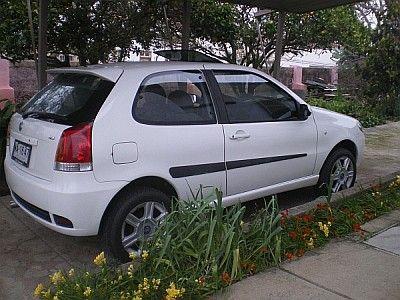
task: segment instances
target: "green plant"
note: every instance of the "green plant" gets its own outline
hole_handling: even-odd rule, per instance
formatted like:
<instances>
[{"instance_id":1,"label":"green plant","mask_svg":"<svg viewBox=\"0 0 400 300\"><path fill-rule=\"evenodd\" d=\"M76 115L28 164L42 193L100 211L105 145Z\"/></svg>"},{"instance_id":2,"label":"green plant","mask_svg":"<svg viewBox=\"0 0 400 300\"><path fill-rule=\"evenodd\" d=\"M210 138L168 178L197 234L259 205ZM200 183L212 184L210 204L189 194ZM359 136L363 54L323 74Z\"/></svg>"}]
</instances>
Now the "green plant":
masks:
<instances>
[{"instance_id":1,"label":"green plant","mask_svg":"<svg viewBox=\"0 0 400 300\"><path fill-rule=\"evenodd\" d=\"M0 166L2 171L3 169L3 163L5 155L7 138L7 130L10 119L15 110L16 106L15 107L15 102L10 100L0 100Z\"/></svg>"},{"instance_id":2,"label":"green plant","mask_svg":"<svg viewBox=\"0 0 400 300\"><path fill-rule=\"evenodd\" d=\"M306 101L311 105L316 106L337 112L348 115L357 119L361 122L363 126L367 128L379 125L385 123L385 118L376 108L366 104L353 100L349 100L344 98L340 96L336 96L335 98L329 101L323 99L317 98L311 98Z\"/></svg>"},{"instance_id":3,"label":"green plant","mask_svg":"<svg viewBox=\"0 0 400 300\"><path fill-rule=\"evenodd\" d=\"M251 223L245 224L243 220L245 208L238 205L223 209L221 192L216 191L217 199L214 203L215 195L192 201L174 201L172 211L150 241L144 241L144 248L139 258L131 254L132 262L125 272L120 269L106 265L104 253L99 255L94 262L101 267L100 272L90 273L70 274L58 272L51 277L52 286L49 290L41 285L35 293L43 299L56 296L60 299L78 299L82 298L101 299L120 299L121 297L141 299L166 299L203 297L244 277L279 263L281 258L279 212L275 199L271 200L266 206L255 215Z\"/></svg>"}]
</instances>

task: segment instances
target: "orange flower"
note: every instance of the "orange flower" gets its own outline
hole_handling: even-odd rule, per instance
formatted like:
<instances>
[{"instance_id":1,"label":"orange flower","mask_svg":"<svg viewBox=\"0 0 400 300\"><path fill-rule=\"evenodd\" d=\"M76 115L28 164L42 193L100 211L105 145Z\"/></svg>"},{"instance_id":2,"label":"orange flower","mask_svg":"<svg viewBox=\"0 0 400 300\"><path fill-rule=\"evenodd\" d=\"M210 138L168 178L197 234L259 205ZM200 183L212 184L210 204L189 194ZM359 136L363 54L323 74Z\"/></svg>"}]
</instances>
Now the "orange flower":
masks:
<instances>
[{"instance_id":1,"label":"orange flower","mask_svg":"<svg viewBox=\"0 0 400 300\"><path fill-rule=\"evenodd\" d=\"M230 276L227 272L223 272L221 276L221 279L224 284L229 284L231 282L231 278Z\"/></svg>"},{"instance_id":2,"label":"orange flower","mask_svg":"<svg viewBox=\"0 0 400 300\"><path fill-rule=\"evenodd\" d=\"M288 251L285 255L288 260L291 260L296 257L295 256L293 253L289 252Z\"/></svg>"},{"instance_id":3,"label":"orange flower","mask_svg":"<svg viewBox=\"0 0 400 300\"><path fill-rule=\"evenodd\" d=\"M292 240L296 239L297 235L298 234L294 231L290 231L288 234L289 236Z\"/></svg>"}]
</instances>

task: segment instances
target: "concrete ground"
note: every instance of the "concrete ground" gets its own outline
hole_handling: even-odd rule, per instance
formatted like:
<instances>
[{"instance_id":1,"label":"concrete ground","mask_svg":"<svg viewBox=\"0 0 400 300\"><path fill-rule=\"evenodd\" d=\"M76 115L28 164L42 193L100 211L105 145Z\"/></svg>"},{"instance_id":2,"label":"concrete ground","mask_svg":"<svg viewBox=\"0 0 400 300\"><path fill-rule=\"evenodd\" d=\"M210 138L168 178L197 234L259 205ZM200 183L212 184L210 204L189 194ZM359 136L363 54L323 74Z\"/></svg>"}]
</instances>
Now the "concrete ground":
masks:
<instances>
[{"instance_id":1,"label":"concrete ground","mask_svg":"<svg viewBox=\"0 0 400 300\"><path fill-rule=\"evenodd\" d=\"M384 299L400 299L400 243L400 209L367 223L362 228L373 237L362 243L356 235L333 241L326 246L309 252L303 257L295 261L284 263L278 268L273 268L268 271L255 275L233 285L215 299L239 299L243 300L274 299Z\"/></svg>"},{"instance_id":2,"label":"concrete ground","mask_svg":"<svg viewBox=\"0 0 400 300\"><path fill-rule=\"evenodd\" d=\"M247 293L259 299L284 297L289 298L336 298L344 296L354 298L360 298L361 292L352 291L352 286L357 284L357 278L350 279L347 272L351 272L351 266L365 266L371 269L363 269L365 273L357 275L362 282L381 278L381 282L374 282L379 289L382 284L389 286L395 280L399 283L400 267L399 262L394 259L392 254L383 254L372 246L364 244L359 244L349 240L343 240L311 253L301 260L288 264L284 264L281 269L275 269L263 274L274 274L274 276L257 275L234 286L232 290L241 291L238 295L245 297ZM10 209L9 202L10 196L0 197L0 299L31 299L33 291L37 283L46 281L51 273L61 268L79 267L90 268L93 257L101 251L99 239L95 237L83 238L65 236L52 231L36 223L19 209ZM367 130L367 145L364 161L359 171L358 181L366 184L371 180L400 170L400 121ZM278 196L281 207L286 208L299 205L315 199L311 189L303 189L283 194ZM383 291L376 298L392 298L392 294ZM283 294L279 286L280 282L286 285L287 294ZM338 289L342 281L345 280L347 289ZM322 270L316 271L311 266L319 265ZM248 206L256 206L258 203L249 203ZM397 291L397 299L400 299L400 291ZM371 293L364 295L370 297L376 294ZM354 260L349 260L348 256L352 256ZM333 285L327 288L329 282Z\"/></svg>"}]
</instances>

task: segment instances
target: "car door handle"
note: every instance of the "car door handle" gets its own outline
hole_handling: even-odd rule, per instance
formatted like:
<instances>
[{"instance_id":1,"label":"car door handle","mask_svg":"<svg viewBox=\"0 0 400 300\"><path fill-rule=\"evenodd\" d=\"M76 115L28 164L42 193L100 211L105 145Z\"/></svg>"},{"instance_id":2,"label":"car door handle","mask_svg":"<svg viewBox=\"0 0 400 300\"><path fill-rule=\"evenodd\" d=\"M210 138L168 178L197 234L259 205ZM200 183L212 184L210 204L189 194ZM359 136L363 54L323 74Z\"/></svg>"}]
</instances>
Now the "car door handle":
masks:
<instances>
[{"instance_id":1,"label":"car door handle","mask_svg":"<svg viewBox=\"0 0 400 300\"><path fill-rule=\"evenodd\" d=\"M230 138L232 140L238 140L250 138L250 134L249 134L242 130L237 130L235 134L231 135Z\"/></svg>"}]
</instances>

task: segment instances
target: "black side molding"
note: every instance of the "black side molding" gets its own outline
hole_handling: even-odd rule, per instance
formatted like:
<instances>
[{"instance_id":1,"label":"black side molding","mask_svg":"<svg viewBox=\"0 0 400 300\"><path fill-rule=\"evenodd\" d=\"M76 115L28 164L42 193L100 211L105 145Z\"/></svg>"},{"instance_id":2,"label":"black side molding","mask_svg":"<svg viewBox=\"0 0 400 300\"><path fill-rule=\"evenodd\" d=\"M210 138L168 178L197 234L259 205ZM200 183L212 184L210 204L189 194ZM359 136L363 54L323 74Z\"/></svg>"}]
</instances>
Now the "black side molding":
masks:
<instances>
[{"instance_id":1,"label":"black side molding","mask_svg":"<svg viewBox=\"0 0 400 300\"><path fill-rule=\"evenodd\" d=\"M298 154L279 156L251 159L230 161L226 162L226 167L224 162L210 163L206 164L192 165L172 167L169 171L171 176L174 178L179 178L192 176L210 173L219 172L227 170L240 168L263 164L293 159L308 156L304 153L302 154Z\"/></svg>"}]
</instances>

